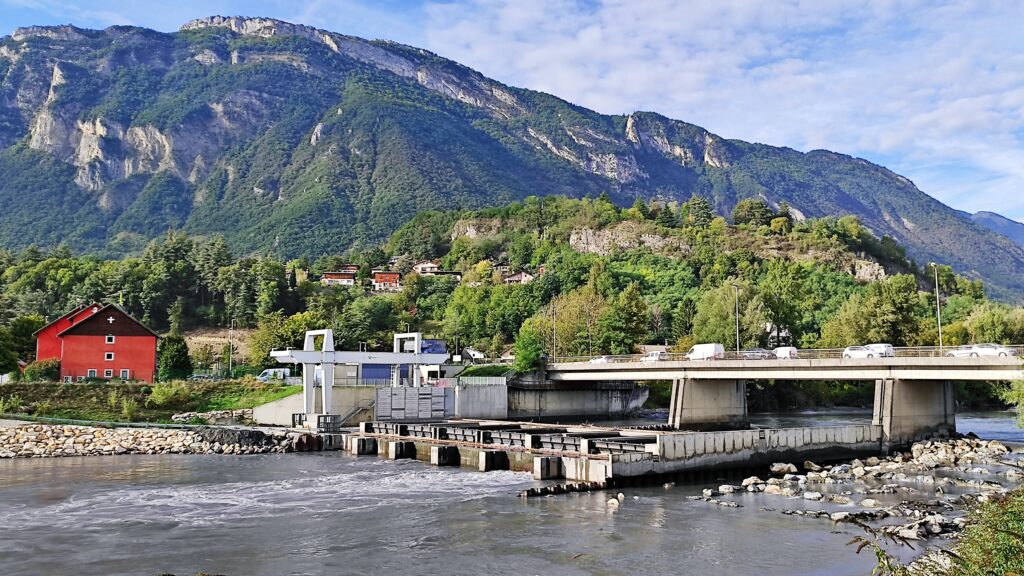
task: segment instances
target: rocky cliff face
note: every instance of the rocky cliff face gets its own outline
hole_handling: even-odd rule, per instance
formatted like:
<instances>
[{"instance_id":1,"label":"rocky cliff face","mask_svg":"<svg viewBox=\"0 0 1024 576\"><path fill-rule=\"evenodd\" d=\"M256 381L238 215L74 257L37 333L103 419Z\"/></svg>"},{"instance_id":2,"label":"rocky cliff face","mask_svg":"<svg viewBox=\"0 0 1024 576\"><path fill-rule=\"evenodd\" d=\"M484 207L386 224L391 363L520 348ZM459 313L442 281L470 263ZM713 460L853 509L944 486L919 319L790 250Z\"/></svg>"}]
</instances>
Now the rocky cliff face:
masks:
<instances>
[{"instance_id":1,"label":"rocky cliff face","mask_svg":"<svg viewBox=\"0 0 1024 576\"><path fill-rule=\"evenodd\" d=\"M743 197L762 197L775 206L785 200L799 217L855 214L877 234L896 237L918 261L939 260L986 279L1002 294L1024 294L1024 249L922 194L906 179L864 161L823 150L806 153L725 139L699 127L648 112L608 117L569 104L553 96L507 86L425 50L386 41L372 41L272 19L216 16L188 22L174 35L121 25L98 31L66 26L21 28L0 40L0 205L13 207L0 216L0 243L12 247L72 240L82 250L121 251L126 244L113 241L127 231L140 236L132 246L173 226L202 234L223 234L239 249L313 255L380 240L418 210L497 205L536 194L609 195L624 205L639 197L684 200L695 194L707 196L724 215Z\"/></svg>"}]
</instances>

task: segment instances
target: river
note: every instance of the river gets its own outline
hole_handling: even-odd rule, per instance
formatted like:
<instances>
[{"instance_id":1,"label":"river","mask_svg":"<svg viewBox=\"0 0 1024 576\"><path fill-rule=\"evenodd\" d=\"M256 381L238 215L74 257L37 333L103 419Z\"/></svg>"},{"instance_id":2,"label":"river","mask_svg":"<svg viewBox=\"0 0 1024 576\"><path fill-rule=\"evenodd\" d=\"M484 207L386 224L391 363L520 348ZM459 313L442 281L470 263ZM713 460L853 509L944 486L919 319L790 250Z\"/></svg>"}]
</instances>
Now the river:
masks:
<instances>
[{"instance_id":1,"label":"river","mask_svg":"<svg viewBox=\"0 0 1024 576\"><path fill-rule=\"evenodd\" d=\"M577 494L524 501L515 492L537 485L528 474L434 468L421 463L327 452L250 456L123 456L0 461L0 573L7 575L135 575L215 573L232 575L445 574L575 575L660 574L869 575L873 561L845 544L858 532L844 525L832 533L828 521L784 516L763 506L821 507L820 503L768 499L763 494L737 494L741 508L722 508L685 498L706 486L629 488L619 509L607 507L608 493ZM958 429L985 437L1024 442L1024 431L1015 427L1011 412L959 415ZM755 425L816 425L864 421L864 413L818 413L755 416Z\"/></svg>"}]
</instances>

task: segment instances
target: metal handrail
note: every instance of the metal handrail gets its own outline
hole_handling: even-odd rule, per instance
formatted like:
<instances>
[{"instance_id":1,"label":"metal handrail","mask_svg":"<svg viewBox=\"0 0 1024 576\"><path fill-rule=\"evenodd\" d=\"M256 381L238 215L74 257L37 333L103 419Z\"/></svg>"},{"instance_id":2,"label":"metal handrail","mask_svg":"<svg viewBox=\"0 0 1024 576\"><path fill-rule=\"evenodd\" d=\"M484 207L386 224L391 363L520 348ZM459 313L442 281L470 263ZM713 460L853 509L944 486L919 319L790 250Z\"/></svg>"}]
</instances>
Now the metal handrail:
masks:
<instances>
[{"instance_id":1,"label":"metal handrail","mask_svg":"<svg viewBox=\"0 0 1024 576\"><path fill-rule=\"evenodd\" d=\"M598 365L603 364L620 363L672 361L691 361L686 353L666 352L661 354L655 359L644 354L614 355L584 355L555 357L551 363L569 363L592 362ZM974 345L963 346L927 347L894 347L894 357L901 358L970 357L970 352L964 349ZM830 349L798 349L796 359L843 359L845 348L834 348ZM705 361L738 360L756 361L763 360L777 360L772 357L761 357L749 350L737 352L733 350L724 352L718 359ZM1012 356L1024 358L1024 345L999 345L1011 351Z\"/></svg>"}]
</instances>

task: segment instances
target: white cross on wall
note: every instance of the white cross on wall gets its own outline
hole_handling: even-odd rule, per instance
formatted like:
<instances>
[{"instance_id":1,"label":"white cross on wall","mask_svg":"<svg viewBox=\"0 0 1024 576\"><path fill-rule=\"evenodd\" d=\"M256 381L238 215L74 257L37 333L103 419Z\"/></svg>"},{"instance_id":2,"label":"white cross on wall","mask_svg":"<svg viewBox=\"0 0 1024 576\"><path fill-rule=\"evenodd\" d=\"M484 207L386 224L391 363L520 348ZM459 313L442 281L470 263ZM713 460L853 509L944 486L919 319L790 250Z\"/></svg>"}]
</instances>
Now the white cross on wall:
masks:
<instances>
[{"instance_id":1,"label":"white cross on wall","mask_svg":"<svg viewBox=\"0 0 1024 576\"><path fill-rule=\"evenodd\" d=\"M115 320L112 316L110 318L109 316L107 320L109 324L112 324Z\"/></svg>"}]
</instances>

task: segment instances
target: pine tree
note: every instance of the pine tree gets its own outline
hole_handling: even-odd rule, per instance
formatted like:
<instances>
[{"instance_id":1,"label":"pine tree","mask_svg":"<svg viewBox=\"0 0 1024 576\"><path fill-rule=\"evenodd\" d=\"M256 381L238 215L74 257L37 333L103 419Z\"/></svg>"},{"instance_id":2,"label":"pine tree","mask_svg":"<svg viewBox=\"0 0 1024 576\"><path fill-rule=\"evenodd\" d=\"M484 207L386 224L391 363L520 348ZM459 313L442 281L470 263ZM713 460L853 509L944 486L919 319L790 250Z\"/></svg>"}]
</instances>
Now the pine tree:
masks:
<instances>
[{"instance_id":1,"label":"pine tree","mask_svg":"<svg viewBox=\"0 0 1024 576\"><path fill-rule=\"evenodd\" d=\"M687 203L688 224L696 227L703 228L708 226L715 217L715 213L712 206L709 201L702 197L694 195Z\"/></svg>"},{"instance_id":2,"label":"pine tree","mask_svg":"<svg viewBox=\"0 0 1024 576\"><path fill-rule=\"evenodd\" d=\"M638 197L632 206L644 219L650 219L650 212L646 204L643 199Z\"/></svg>"},{"instance_id":3,"label":"pine tree","mask_svg":"<svg viewBox=\"0 0 1024 576\"><path fill-rule=\"evenodd\" d=\"M166 381L187 378L192 372L192 364L185 339L178 335L170 335L161 340L158 352L157 365L157 376L159 380Z\"/></svg>"},{"instance_id":4,"label":"pine tree","mask_svg":"<svg viewBox=\"0 0 1024 576\"><path fill-rule=\"evenodd\" d=\"M672 228L676 226L676 216L671 207L666 204L660 210L655 221L660 225L667 228Z\"/></svg>"}]
</instances>

